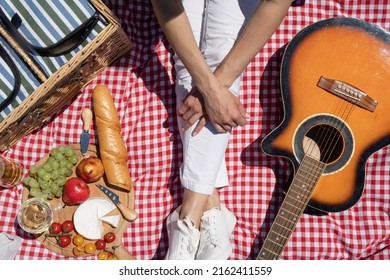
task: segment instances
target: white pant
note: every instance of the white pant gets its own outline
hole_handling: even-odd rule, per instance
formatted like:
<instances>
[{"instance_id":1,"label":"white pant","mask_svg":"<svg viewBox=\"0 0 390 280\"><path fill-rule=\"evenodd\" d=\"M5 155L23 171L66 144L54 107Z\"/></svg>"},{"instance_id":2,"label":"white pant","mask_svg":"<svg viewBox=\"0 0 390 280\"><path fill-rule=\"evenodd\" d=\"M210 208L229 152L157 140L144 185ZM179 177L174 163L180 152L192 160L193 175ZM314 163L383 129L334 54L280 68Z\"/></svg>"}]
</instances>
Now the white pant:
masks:
<instances>
[{"instance_id":1,"label":"white pant","mask_svg":"<svg viewBox=\"0 0 390 280\"><path fill-rule=\"evenodd\" d=\"M210 68L214 70L233 46L240 31L245 23L258 5L258 1L254 0L182 0L196 39L202 53ZM190 136L195 126L181 133L183 145L183 163L180 170L181 185L195 192L206 194L211 194L215 187L223 187L229 184L227 171L225 163L225 151L230 137L230 133L218 133L209 121L206 126L195 136ZM174 55L176 74L176 85L177 105L179 106L185 98L193 86L192 78L178 57ZM230 88L231 92L238 96L240 85L240 78L238 78ZM179 129L184 124L182 119L178 117Z\"/></svg>"}]
</instances>

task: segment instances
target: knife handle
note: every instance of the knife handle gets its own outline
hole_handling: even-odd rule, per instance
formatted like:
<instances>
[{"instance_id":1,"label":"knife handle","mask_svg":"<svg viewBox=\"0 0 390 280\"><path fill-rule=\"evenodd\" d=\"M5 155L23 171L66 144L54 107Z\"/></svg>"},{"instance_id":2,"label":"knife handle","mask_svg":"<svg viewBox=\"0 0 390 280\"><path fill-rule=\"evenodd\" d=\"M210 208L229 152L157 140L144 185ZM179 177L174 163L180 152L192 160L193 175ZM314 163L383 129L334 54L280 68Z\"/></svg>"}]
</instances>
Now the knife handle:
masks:
<instances>
[{"instance_id":1,"label":"knife handle","mask_svg":"<svg viewBox=\"0 0 390 280\"><path fill-rule=\"evenodd\" d=\"M84 128L83 126L84 131L88 131L89 130L92 123L93 116L92 113L91 109L87 108L84 108L82 111L81 115L83 123L84 123Z\"/></svg>"},{"instance_id":2,"label":"knife handle","mask_svg":"<svg viewBox=\"0 0 390 280\"><path fill-rule=\"evenodd\" d=\"M121 203L117 204L117 207L121 213L124 219L125 219L130 222L131 222L137 219L138 215L138 213L134 210L127 207Z\"/></svg>"}]
</instances>

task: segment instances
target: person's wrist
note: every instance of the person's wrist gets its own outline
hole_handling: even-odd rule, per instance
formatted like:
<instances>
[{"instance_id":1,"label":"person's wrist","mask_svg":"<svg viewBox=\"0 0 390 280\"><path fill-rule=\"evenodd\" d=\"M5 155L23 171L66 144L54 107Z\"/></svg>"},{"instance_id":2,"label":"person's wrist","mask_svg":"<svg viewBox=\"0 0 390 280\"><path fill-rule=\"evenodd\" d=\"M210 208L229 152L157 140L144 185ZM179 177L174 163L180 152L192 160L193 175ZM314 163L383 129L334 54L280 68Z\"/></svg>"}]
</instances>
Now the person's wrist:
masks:
<instances>
[{"instance_id":1,"label":"person's wrist","mask_svg":"<svg viewBox=\"0 0 390 280\"><path fill-rule=\"evenodd\" d=\"M228 74L231 72L226 69L226 64L222 64L215 70L214 75L219 82L220 86L224 87L225 89L229 89L233 83L235 79L232 77L231 79ZM231 67L230 70L232 69Z\"/></svg>"},{"instance_id":2,"label":"person's wrist","mask_svg":"<svg viewBox=\"0 0 390 280\"><path fill-rule=\"evenodd\" d=\"M207 98L216 94L221 91L219 90L221 86L220 83L216 77L211 73L211 75L205 76L201 81L196 84L197 88L204 98Z\"/></svg>"}]
</instances>

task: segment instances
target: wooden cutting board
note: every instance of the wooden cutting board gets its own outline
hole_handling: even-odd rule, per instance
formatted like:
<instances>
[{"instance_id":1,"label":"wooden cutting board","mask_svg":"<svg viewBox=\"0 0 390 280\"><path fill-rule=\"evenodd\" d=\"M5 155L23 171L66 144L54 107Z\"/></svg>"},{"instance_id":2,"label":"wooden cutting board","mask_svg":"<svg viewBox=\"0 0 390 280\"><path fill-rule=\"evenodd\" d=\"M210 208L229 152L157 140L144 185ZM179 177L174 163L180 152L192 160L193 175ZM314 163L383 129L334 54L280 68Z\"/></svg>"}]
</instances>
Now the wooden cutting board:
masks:
<instances>
[{"instance_id":1,"label":"wooden cutting board","mask_svg":"<svg viewBox=\"0 0 390 280\"><path fill-rule=\"evenodd\" d=\"M104 234L111 231L115 233L116 239L113 243L107 244L107 248L116 247L115 254L119 259L135 259L122 244L122 237L128 226L129 222L121 217L120 220L119 225L115 228L106 223L103 223L104 229ZM54 221L61 223L67 220L73 220L73 215L78 206L65 206L61 198L55 198L48 201L52 207L54 212ZM58 245L54 237L45 237L46 232L36 236L37 240L43 244L48 249L60 255L75 257L73 250L74 246L73 243L67 247L63 248ZM129 209L134 209L134 191L127 192L118 188L119 189L109 188L118 195L122 204L126 205ZM105 176L98 181L88 184L90 188L90 198L98 197L110 200L100 189L95 186L98 183L109 187L105 180ZM97 155L97 150L96 146L90 145L85 156ZM24 187L22 194L22 202L26 201L29 197L29 191L27 187ZM80 161L83 158L78 144L74 144L73 147ZM47 155L35 164L39 165L45 162L49 156ZM119 209L115 209L108 215L120 215ZM75 170L77 165L74 166L72 178L76 176ZM95 242L92 240L85 240L84 244L90 242ZM77 234L74 230L72 233L72 237ZM85 254L78 257L81 258L89 255ZM97 251L95 255L99 252Z\"/></svg>"}]
</instances>

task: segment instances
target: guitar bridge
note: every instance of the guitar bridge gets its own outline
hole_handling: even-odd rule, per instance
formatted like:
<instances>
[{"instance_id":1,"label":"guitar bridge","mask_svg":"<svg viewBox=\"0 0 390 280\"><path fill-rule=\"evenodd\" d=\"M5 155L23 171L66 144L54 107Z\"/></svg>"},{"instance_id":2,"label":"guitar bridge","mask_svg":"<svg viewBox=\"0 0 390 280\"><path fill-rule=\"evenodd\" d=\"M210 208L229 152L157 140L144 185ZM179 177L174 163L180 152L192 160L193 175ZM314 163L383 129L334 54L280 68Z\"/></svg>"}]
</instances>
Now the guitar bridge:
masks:
<instances>
[{"instance_id":1,"label":"guitar bridge","mask_svg":"<svg viewBox=\"0 0 390 280\"><path fill-rule=\"evenodd\" d=\"M317 84L317 86L345 100L353 104L363 108L369 111L374 112L375 109L378 103L376 100L374 100L361 90L347 83L337 80L330 79L325 77L321 76Z\"/></svg>"}]
</instances>

